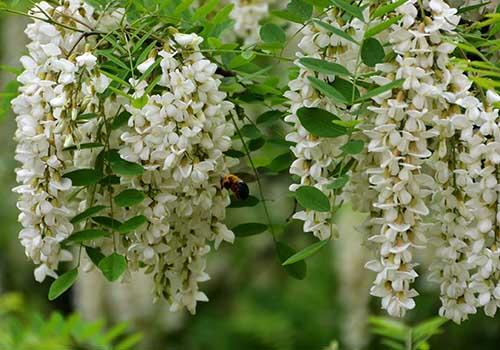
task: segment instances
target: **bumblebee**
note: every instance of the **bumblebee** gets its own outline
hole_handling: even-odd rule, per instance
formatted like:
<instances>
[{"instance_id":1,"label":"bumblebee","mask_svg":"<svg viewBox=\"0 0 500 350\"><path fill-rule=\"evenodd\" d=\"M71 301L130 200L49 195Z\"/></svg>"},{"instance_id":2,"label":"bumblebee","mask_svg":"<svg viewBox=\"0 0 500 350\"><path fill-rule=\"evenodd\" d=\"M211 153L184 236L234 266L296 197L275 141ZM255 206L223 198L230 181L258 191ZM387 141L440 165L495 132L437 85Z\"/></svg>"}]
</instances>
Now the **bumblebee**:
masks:
<instances>
[{"instance_id":1,"label":"bumblebee","mask_svg":"<svg viewBox=\"0 0 500 350\"><path fill-rule=\"evenodd\" d=\"M221 181L221 187L232 191L236 197L238 199L242 200L246 200L249 196L249 189L247 184L241 179L238 176L231 174L224 176Z\"/></svg>"}]
</instances>

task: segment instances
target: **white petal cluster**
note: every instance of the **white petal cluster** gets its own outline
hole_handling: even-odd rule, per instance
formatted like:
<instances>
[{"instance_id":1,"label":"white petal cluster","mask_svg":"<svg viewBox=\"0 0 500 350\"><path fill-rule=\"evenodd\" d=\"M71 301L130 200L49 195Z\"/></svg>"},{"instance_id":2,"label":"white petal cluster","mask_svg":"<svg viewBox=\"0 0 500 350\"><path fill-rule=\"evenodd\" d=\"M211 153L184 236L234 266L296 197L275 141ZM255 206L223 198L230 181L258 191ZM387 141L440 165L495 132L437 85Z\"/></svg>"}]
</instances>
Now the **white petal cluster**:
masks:
<instances>
[{"instance_id":1,"label":"white petal cluster","mask_svg":"<svg viewBox=\"0 0 500 350\"><path fill-rule=\"evenodd\" d=\"M208 300L197 284L210 279L205 269L211 242L217 250L222 241L233 242L234 234L224 225L225 209L230 204L229 193L221 188L221 179L237 161L224 155L231 145L234 128L228 116L234 107L219 88L221 81L216 73L217 66L201 55L199 46L203 39L195 34L176 33L166 39L162 51L155 48L134 72L137 78L151 68L158 72L148 79L129 78L131 88L120 94L105 94L111 81L99 68L99 61L94 52L98 41L86 32L97 27L103 29L115 26L123 12L119 10L108 15L94 14L93 9L79 0L70 0L57 7L41 2L32 13L41 17L27 27L26 33L32 42L28 45L29 55L21 59L25 71L18 77L21 84L20 95L12 103L18 122L16 159L22 164L16 171L20 185L14 189L20 196L18 206L21 211L19 219L24 227L19 236L29 258L39 265L35 271L36 281L43 281L47 275L56 278L59 262L73 260L73 255L60 244L75 232L91 228L103 229L91 220L73 225L69 220L89 207L102 206L99 216L124 222L141 214L148 222L127 235L112 231L108 236L84 242L86 246L97 248L105 257L115 253L126 257L129 271L143 268L154 275L154 289L156 297L166 297L173 311L186 308L194 314L197 301ZM74 191L72 181L63 175L73 170L98 168L97 163L102 162L103 175L110 175L110 162L113 157L142 165L144 171L141 176L121 176L111 185L104 183ZM130 208L115 205L115 195L131 187L145 194L144 202ZM127 125L112 129L111 124L122 113L130 113ZM53 24L45 22L49 15ZM133 99L125 98L128 93Z\"/></svg>"},{"instance_id":2,"label":"white petal cluster","mask_svg":"<svg viewBox=\"0 0 500 350\"><path fill-rule=\"evenodd\" d=\"M381 244L380 260L370 261L366 266L378 273L371 293L382 298L382 306L392 315L401 316L416 305L412 298L418 293L410 286L417 276L412 249L423 247L427 240L426 234L431 234L431 241L437 246L431 277L440 283L442 307L439 314L459 323L480 306L485 306L485 312L492 317L499 303L495 296L498 280L495 274L498 258L495 241L498 186L496 177L498 158L498 144L494 135L498 133L498 111L491 107L491 102L483 104L470 93L472 81L450 61L450 55L456 47L444 36L452 37L459 20L455 10L440 0L422 1L423 10L428 15L422 20L418 19L417 2L409 2L397 9L403 19L399 26L392 26L388 40L396 54L395 62L378 65L377 69L385 73L380 79L405 79L401 90L374 98L379 106L368 108L376 114L374 130L365 132L371 139L368 151L383 154L379 169L370 170L370 182L379 192L379 199L373 205L382 212L371 220L381 225L381 232L372 236L370 240ZM493 94L489 92L489 100L493 100ZM430 213L433 220L427 219Z\"/></svg>"},{"instance_id":3,"label":"white petal cluster","mask_svg":"<svg viewBox=\"0 0 500 350\"><path fill-rule=\"evenodd\" d=\"M269 15L269 3L272 1L266 0L229 0L235 6L231 12L230 16L234 21L234 31L237 37L242 38L246 44L253 44L259 41L260 21Z\"/></svg>"},{"instance_id":4,"label":"white petal cluster","mask_svg":"<svg viewBox=\"0 0 500 350\"><path fill-rule=\"evenodd\" d=\"M129 129L120 136L125 145L120 150L121 157L129 161L142 164L146 171L142 177L133 181L132 186L151 194L138 210L148 218L149 224L142 232L137 232L128 249L129 259L153 267L155 275L155 294L168 298L172 311L185 307L194 314L197 301L206 301L207 297L198 288L198 282L203 282L209 278L205 271L206 255L210 250L209 241L214 241L216 249L222 241L232 242L235 236L223 223L226 207L229 203L229 193L220 190L220 180L227 172L232 161L222 153L230 149L234 126L225 118L233 108L232 103L225 101L226 95L218 89L221 82L215 73L217 67L198 52L202 38L194 34L176 33L170 43L158 53L162 73L159 85L163 87L160 94L147 94L147 103L141 108L125 105L131 116L128 123ZM144 72L154 59L137 67Z\"/></svg>"},{"instance_id":5,"label":"white petal cluster","mask_svg":"<svg viewBox=\"0 0 500 350\"><path fill-rule=\"evenodd\" d=\"M289 83L289 90L285 94L290 103L289 115L284 120L292 124L292 131L286 136L286 140L295 143L291 148L296 160L291 164L290 174L300 177L300 183L290 185L290 190L294 191L302 185L313 186L320 190L329 197L332 208L341 198L335 198L334 191L326 186L332 182L329 174L338 165L335 161L342 153L341 146L347 142L347 136L332 138L323 138L314 136L304 128L296 114L298 109L302 107L318 107L331 112L340 118L347 120L352 119L345 106L338 106L311 86L308 77L315 77L324 81L333 82L335 77L315 73L302 66L297 62L300 68L298 76ZM342 39L316 24L309 24L304 31L304 36L299 45L302 52L298 53L298 57L308 57L324 59L340 64L352 71L356 70L356 61L359 51L359 46L347 40ZM311 232L321 240L328 239L337 235L336 227L332 220L332 212L319 212L308 209L294 213L294 218L304 221L304 232ZM337 18L335 12L330 11L323 21L350 33L360 41L363 36L364 25L358 18L348 24L342 25Z\"/></svg>"},{"instance_id":6,"label":"white petal cluster","mask_svg":"<svg viewBox=\"0 0 500 350\"><path fill-rule=\"evenodd\" d=\"M79 43L81 34L70 30L66 30L41 20L37 20L28 25L25 32L31 42L27 45L28 55L20 58L25 71L17 79L21 83L20 94L12 103L13 109L17 116L17 129L15 137L18 143L15 158L22 164L16 170L17 180L20 185L13 190L19 195L18 207L20 211L19 220L23 227L19 235L22 244L28 257L39 266L35 270L35 279L41 283L46 276L57 277L58 262L72 260L72 253L61 248L60 243L72 233L73 227L69 220L74 214L71 206L67 204L66 197L72 186L71 180L61 176L73 166L70 154L64 150L72 134L71 124L72 116L70 108L75 101L72 93L75 89L78 77L84 74L83 66L79 64L82 56L86 59L92 54L83 52L83 45ZM73 0L54 8L43 1L32 12L33 16L44 17L43 11L52 14L55 20L83 30L83 23L93 23L93 9L81 1Z\"/></svg>"},{"instance_id":7,"label":"white petal cluster","mask_svg":"<svg viewBox=\"0 0 500 350\"><path fill-rule=\"evenodd\" d=\"M453 160L454 167L453 176L453 187L448 189L441 200L441 209L446 206L448 211L441 220L441 226L435 239L437 247L435 263L431 267L432 273L431 278L441 284L441 305L440 314L459 323L466 319L468 315L476 313L477 308L482 307L487 315L493 317L500 303L499 263L500 251L498 247L498 196L499 186L498 182L499 146L499 110L492 107L493 103L500 99L496 93L488 90L486 99L483 103L473 96L467 95L457 99L456 104L461 108L456 108L451 117L453 126L461 133L454 150L456 154Z\"/></svg>"},{"instance_id":8,"label":"white petal cluster","mask_svg":"<svg viewBox=\"0 0 500 350\"><path fill-rule=\"evenodd\" d=\"M396 10L402 17L400 24L391 27L388 40L396 54L395 62L380 64L376 68L384 74L373 78L375 82L382 85L396 79L405 79L400 91L388 92L373 99L379 105L369 108L375 115L375 129L365 132L371 139L367 150L381 155L379 167L370 170L370 183L379 193L377 201L373 205L381 211L376 219L381 225L381 231L368 239L380 245L380 259L368 262L367 267L378 272L371 293L382 298L382 307L395 316L403 316L407 310L414 308L415 304L413 299L418 293L410 286L416 277L413 248L422 248L426 243L424 218L431 213L426 202L434 187L434 179L425 173L424 168L427 163L449 165L440 161L446 154L446 139L453 133L446 118L449 106L470 84L460 84L467 78L460 72L454 71L449 64L449 55L455 47L442 39L442 34L452 31L459 20L456 11L440 0L423 1L423 9L429 13L423 21L417 20L418 10L416 1L409 1ZM437 136L441 136L436 146L430 142ZM435 126L429 130L428 125ZM432 156L433 162L428 162Z\"/></svg>"}]
</instances>

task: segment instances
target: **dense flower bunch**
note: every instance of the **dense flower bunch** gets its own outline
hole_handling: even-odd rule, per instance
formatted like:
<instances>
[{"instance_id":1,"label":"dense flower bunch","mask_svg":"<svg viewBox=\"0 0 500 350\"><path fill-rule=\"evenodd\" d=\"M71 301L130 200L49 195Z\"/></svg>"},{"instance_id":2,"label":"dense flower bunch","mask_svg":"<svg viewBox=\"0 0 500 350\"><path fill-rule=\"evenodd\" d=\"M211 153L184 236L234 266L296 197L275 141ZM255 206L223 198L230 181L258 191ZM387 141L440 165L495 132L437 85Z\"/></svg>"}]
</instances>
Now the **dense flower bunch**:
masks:
<instances>
[{"instance_id":1,"label":"dense flower bunch","mask_svg":"<svg viewBox=\"0 0 500 350\"><path fill-rule=\"evenodd\" d=\"M487 315L493 316L497 310L500 287L498 278L499 252L497 247L498 233L497 215L498 199L497 165L499 160L498 135L498 110L492 107L499 96L489 90L482 102L475 94L471 80L451 62L455 46L450 39L455 36L460 19L456 10L441 0L422 1L410 0L383 17L371 20L370 28L398 16L391 26L375 36L386 48L386 60L372 68L360 66L373 83L382 87L401 80L401 85L372 96L365 121L358 126L368 138L367 149L356 156L357 163L350 172L351 182L345 189L343 197L352 201L356 209L369 212L370 216L362 228L377 251L378 258L368 262L366 267L378 273L370 293L382 299L382 307L392 316L403 316L406 311L415 307L414 297L419 293L411 286L417 277L414 249L425 248L429 239L436 248L431 278L441 284L442 316L461 322L483 305ZM317 86L313 88L306 77L312 74L298 63L300 70L299 77L290 83L288 95L292 114L286 118L294 127L287 139L296 143L292 150L297 158L290 172L301 177L300 184L292 185L291 191L303 185L313 185L333 200L330 183L334 180L331 166L339 156L346 141L343 136L331 139L314 136L304 128L294 113L301 107L320 107L331 112L343 120L350 120L345 106L322 96ZM359 75L359 46L334 35L327 26L309 25L300 46L306 55L341 64L351 72ZM311 231L322 240L335 234L334 228L328 224L332 213L317 213L307 208L294 216L305 221L304 230ZM348 34L350 26L356 27L360 36L353 37L361 42L363 37L362 23L356 18L342 25L330 16L320 19ZM318 78L335 87L334 77L318 74ZM341 50L327 51L336 42L343 45ZM372 16L365 10L365 20Z\"/></svg>"},{"instance_id":2,"label":"dense flower bunch","mask_svg":"<svg viewBox=\"0 0 500 350\"><path fill-rule=\"evenodd\" d=\"M19 186L13 190L21 195L17 206L21 212L19 219L23 227L19 236L29 258L39 265L35 271L35 279L41 283L47 275L57 277L56 271L60 261L69 261L73 259L71 252L62 248L60 243L70 236L73 231L73 226L70 222L71 217L75 214L71 205L66 200L67 195L72 186L71 180L62 176L73 166L71 156L64 149L73 136L72 122L76 116L69 107L78 103L73 99L81 77L85 76L89 84L100 84L97 76L90 76L89 71L96 64L96 59L85 51L85 43L79 43L80 33L70 30L62 29L41 20L36 20L27 26L26 33L31 42L28 46L29 56L22 56L21 61L25 70L18 79L22 85L19 96L12 103L14 112L18 115L16 137L18 144L16 151L16 158L22 165L16 170ZM61 6L54 8L46 3L41 3L33 11L33 15L43 17L44 11L63 23L70 23L80 29L85 30L84 24L93 25L92 9L86 5L73 2L68 6ZM79 22L69 21L67 15Z\"/></svg>"},{"instance_id":3,"label":"dense flower bunch","mask_svg":"<svg viewBox=\"0 0 500 350\"><path fill-rule=\"evenodd\" d=\"M342 154L341 146L347 142L347 136L335 138L324 138L313 135L302 125L297 115L298 108L307 107L311 108L316 107L329 111L343 120L353 120L347 106L337 104L313 87L309 78L311 77L330 83L336 81L334 76L314 72L297 61L299 68L298 76L289 82L289 90L284 94L290 101L289 115L284 120L292 124L292 131L286 136L286 140L296 144L290 148L296 158L290 168L290 174L300 176L300 183L290 185L290 191L296 191L301 185L314 186L327 195L332 206L338 204L341 198L335 196L334 190L327 187L331 183L330 174L337 165L334 160ZM360 68L356 64L359 53L359 46L348 40L340 38L323 27L315 23L307 25L304 31L304 36L298 45L301 51L297 56L302 57L321 59L341 65L352 71ZM305 232L311 232L317 237L322 240L337 236L335 224L332 222L333 212L320 212L309 209L305 209L294 214L294 218L304 221L303 228ZM358 19L344 24L338 17L335 10L330 10L322 21L327 24L351 33L358 41L362 39L366 25Z\"/></svg>"},{"instance_id":4,"label":"dense flower bunch","mask_svg":"<svg viewBox=\"0 0 500 350\"><path fill-rule=\"evenodd\" d=\"M127 85L110 90L111 80L101 66L109 62L99 56L99 35L118 27L124 22L123 11L99 13L80 0L69 0L56 7L42 2L31 11L36 18L25 30L32 43L28 44L29 55L20 59L25 69L19 78L21 84L20 95L12 103L18 122L16 158L22 165L17 170L20 218L23 227L20 238L28 257L36 263L35 277L40 283L47 275L56 278L60 262L76 260L68 246L75 243L84 244L94 264L100 268L108 279L115 280L128 269L146 268L146 272L154 274L156 296L168 298L172 310L186 308L194 314L197 301L206 301L207 297L198 288L198 283L210 279L205 271L206 255L210 250L209 242L213 242L217 249L222 241L232 242L235 236L223 223L226 207L230 202L228 193L220 188L220 179L236 161L223 155L231 146L234 125L225 119L234 107L219 88L221 82L214 65L199 52L199 45L203 39L195 34L182 34L174 30L163 42L161 48L153 47L146 58L134 67ZM108 269L106 263L124 267L118 276ZM148 78L139 79L146 71L150 73Z\"/></svg>"},{"instance_id":5,"label":"dense flower bunch","mask_svg":"<svg viewBox=\"0 0 500 350\"><path fill-rule=\"evenodd\" d=\"M482 264L466 252L471 249L484 254L485 235L494 236L495 222L491 217L495 217L497 197L495 160L489 159L491 166L481 160L476 147L473 158L468 152L461 154L462 145L472 134L472 123L484 129L497 124L498 112L489 108L488 114L480 114L481 102L469 93L471 83L467 76L450 62L450 55L455 48L444 36L452 36L460 19L455 10L440 0L423 1L423 11L428 14L424 19L417 19L419 10L414 2L408 2L396 10L402 17L401 24L390 29L389 42L396 54L395 62L382 64L377 67L389 79L405 79L401 89L377 102L381 107L369 107L376 115L375 130L367 133L370 137L369 151L383 154L381 168L372 170L370 181L380 194L374 206L381 210L380 218L373 218L381 227L381 231L369 239L381 244L380 260L369 262L367 266L379 273L371 293L383 298L382 305L391 315L400 316L415 306L413 298L418 293L410 286L417 276L412 249L425 247L427 233L432 231L423 219L429 215L431 203L435 219L438 247L433 268L435 277L441 284L441 298L443 305L439 314L459 322L475 311L475 306L486 303L477 299L479 289L474 290L470 285L476 277L469 277L470 267ZM496 146L475 137L473 143L490 156L497 152ZM488 175L488 188L481 179L470 180L482 174ZM472 192L477 197L488 196L482 200L474 200L474 196L467 198ZM473 217L486 219L477 223L470 222ZM480 242L475 242L467 235L472 235ZM475 169L469 169L468 161ZM461 137L455 136L461 130ZM473 122L465 120L473 117ZM486 128L481 123L488 123Z\"/></svg>"},{"instance_id":6,"label":"dense flower bunch","mask_svg":"<svg viewBox=\"0 0 500 350\"><path fill-rule=\"evenodd\" d=\"M225 101L226 94L217 90L221 82L215 74L217 67L198 52L202 38L194 34L175 33L172 41L157 53L153 51L147 61L137 67L143 74L155 61L154 56L160 56L161 78L158 85L163 87L161 94L147 95L147 103L140 109L126 103L125 108L131 115L128 124L131 129L120 136L125 145L119 150L122 159L143 165L146 171L141 177L132 179L132 187L152 194L139 206L138 211L147 217L149 224L133 238L128 254L130 260L155 267L155 289L157 296L167 296L174 311L184 306L194 313L197 300L206 301L206 296L198 290L198 283L207 280L209 276L205 273L206 255L210 249L207 241L214 241L216 249L222 241L233 242L234 234L222 223L225 217L225 208L229 203L229 194L218 189L223 175L228 173L229 159L222 153L230 149L234 126L227 122L225 117L233 108L232 103ZM134 89L138 97L142 97L147 84L140 84Z\"/></svg>"}]
</instances>

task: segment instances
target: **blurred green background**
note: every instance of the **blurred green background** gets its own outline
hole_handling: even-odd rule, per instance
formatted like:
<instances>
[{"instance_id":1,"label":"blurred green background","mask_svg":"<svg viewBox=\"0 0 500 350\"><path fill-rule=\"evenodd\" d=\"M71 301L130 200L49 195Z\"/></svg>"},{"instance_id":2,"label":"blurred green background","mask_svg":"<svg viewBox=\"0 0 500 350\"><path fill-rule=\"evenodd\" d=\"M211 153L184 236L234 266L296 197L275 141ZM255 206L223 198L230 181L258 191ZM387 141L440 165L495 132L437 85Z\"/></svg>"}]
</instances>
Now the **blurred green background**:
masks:
<instances>
[{"instance_id":1,"label":"blurred green background","mask_svg":"<svg viewBox=\"0 0 500 350\"><path fill-rule=\"evenodd\" d=\"M45 349L108 349L112 342L119 349L164 350L199 350L203 349L232 350L255 350L326 349L332 341L337 340L341 349L386 349L379 337L371 334L367 316L380 314L378 300L368 297L368 290L373 276L362 268L368 257L367 251L362 245L363 238L354 228L364 218L344 207L339 217L341 239L308 260L308 276L302 281L291 279L279 265L270 235L262 235L236 240L233 246L225 245L210 256L208 267L213 279L202 286L211 301L198 306L197 315L171 314L164 304L152 305L149 288L140 275L129 285L109 284L96 274L85 278L69 293L51 303L46 299L50 280L40 285L34 282L32 271L33 267L26 259L17 238L18 231L16 199L11 190L15 183L14 141L15 119L7 113L0 121L0 221L2 228L0 235L0 350ZM500 342L500 320L485 317L481 312L460 326L448 322L443 328L444 332L432 338L430 345L432 349L497 349ZM15 66L24 46L24 18L0 15L0 63ZM267 180L264 185L274 219L278 222L284 220L292 210L293 204L287 195L288 179L276 177ZM417 308L408 314L405 322L411 325L435 316L439 308L437 289L421 278L417 286L422 295L417 298ZM262 207L229 209L228 224L263 220ZM302 233L300 225L292 222L282 234L287 242L297 249L313 242L313 238ZM0 75L0 89L5 97L14 76L2 71ZM261 157L273 158L271 147L261 152ZM49 316L56 311L68 318L64 321L59 315ZM419 271L425 273L425 262ZM75 312L82 316L68 316ZM9 107L0 104L0 110Z\"/></svg>"}]
</instances>

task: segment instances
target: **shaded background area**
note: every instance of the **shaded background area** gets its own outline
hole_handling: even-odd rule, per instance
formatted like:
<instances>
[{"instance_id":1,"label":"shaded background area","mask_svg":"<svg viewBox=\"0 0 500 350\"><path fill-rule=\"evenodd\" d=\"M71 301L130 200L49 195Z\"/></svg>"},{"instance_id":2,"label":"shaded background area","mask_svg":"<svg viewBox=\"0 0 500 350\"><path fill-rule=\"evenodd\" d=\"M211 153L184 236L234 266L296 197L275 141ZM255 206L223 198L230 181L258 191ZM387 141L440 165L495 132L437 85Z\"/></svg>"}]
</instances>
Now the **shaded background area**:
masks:
<instances>
[{"instance_id":1,"label":"shaded background area","mask_svg":"<svg viewBox=\"0 0 500 350\"><path fill-rule=\"evenodd\" d=\"M26 259L17 238L19 227L16 221L15 195L10 190L15 185L14 166L14 117L9 113L0 122L0 270L0 295L14 292L23 299L22 307L31 314L49 315L51 311L57 310L65 314L77 312L87 319L103 319L108 327L119 321L128 320L131 330L143 332L143 343L136 349L149 350L195 350L202 349L233 350L255 350L325 349L333 340L339 340L342 349L384 349L377 337L370 335L367 325L367 316L379 314L379 301L368 296L368 290L373 276L362 268L369 254L362 244L363 237L354 228L364 217L344 208L338 217L341 239L308 260L308 276L302 281L292 279L278 264L271 236L266 234L236 240L234 245L224 245L210 256L208 266L212 280L202 285L211 302L198 305L196 317L184 313L170 314L165 304L152 304L148 283L142 275L136 275L132 283L125 285L107 283L99 274L91 274L83 278L71 292L51 303L46 300L50 280L40 285L34 282L32 271L33 267ZM496 349L500 341L500 319L489 319L480 313L460 326L450 323L444 325L445 332L431 340L431 349ZM24 39L23 29L25 24L22 18L1 15L0 20L0 63L14 65L23 51ZM287 195L289 180L285 176L267 179L264 185L269 206L276 221L283 221L293 209L293 203ZM439 308L438 291L421 278L417 286L422 295L416 298L417 309L409 313L406 322L413 324L436 315ZM262 207L258 206L253 208L228 209L228 226L249 221L263 221ZM293 247L301 248L315 241L311 236L302 233L300 225L292 222L282 234ZM275 145L267 145L260 152L256 161L265 164L276 155ZM3 71L0 75L0 90L4 92L13 76ZM425 262L419 273L425 273ZM0 327L2 322L2 313L0 309Z\"/></svg>"}]
</instances>

